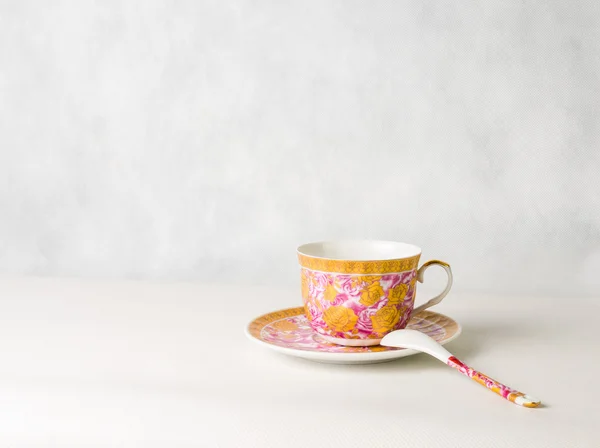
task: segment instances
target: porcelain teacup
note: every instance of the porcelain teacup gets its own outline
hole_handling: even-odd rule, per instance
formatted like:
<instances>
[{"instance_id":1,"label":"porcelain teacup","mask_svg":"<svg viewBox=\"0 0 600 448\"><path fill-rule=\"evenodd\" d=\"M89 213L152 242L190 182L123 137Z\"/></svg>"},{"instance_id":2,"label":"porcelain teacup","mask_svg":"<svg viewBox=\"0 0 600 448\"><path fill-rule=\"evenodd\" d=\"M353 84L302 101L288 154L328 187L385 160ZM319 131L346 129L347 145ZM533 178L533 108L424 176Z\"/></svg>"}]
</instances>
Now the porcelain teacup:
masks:
<instances>
[{"instance_id":1,"label":"porcelain teacup","mask_svg":"<svg viewBox=\"0 0 600 448\"><path fill-rule=\"evenodd\" d=\"M452 285L452 274L450 266L443 261L431 260L417 268L422 249L414 245L400 242L370 240L353 241L335 241L308 243L296 248L301 271L302 297L307 318L314 331L327 341L345 346L364 346L377 345L385 335L392 331L405 328L411 316L439 303L448 293ZM446 271L448 278L445 289L441 293L424 304L415 308L416 282L423 282L424 271L431 265L439 265Z\"/></svg>"}]
</instances>

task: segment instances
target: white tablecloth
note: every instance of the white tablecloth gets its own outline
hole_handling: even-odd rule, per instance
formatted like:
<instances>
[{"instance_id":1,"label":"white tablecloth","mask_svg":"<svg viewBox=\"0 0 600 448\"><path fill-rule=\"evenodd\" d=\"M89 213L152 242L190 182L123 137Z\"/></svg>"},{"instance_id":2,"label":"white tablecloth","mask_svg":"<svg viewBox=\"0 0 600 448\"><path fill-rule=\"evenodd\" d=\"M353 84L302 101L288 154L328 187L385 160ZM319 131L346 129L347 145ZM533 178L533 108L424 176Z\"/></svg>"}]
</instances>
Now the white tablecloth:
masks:
<instances>
[{"instance_id":1,"label":"white tablecloth","mask_svg":"<svg viewBox=\"0 0 600 448\"><path fill-rule=\"evenodd\" d=\"M576 298L562 299L451 294L436 310L451 316L463 325L463 335L446 346L466 362L505 383L542 399L544 408L520 409L424 354L382 364L350 366L320 364L279 355L247 341L242 331L247 322L258 314L299 304L299 294L295 289L253 288L176 283L110 282L58 279L0 279L0 447L50 446L194 447L464 447L600 447L600 321L600 299Z\"/></svg>"}]
</instances>

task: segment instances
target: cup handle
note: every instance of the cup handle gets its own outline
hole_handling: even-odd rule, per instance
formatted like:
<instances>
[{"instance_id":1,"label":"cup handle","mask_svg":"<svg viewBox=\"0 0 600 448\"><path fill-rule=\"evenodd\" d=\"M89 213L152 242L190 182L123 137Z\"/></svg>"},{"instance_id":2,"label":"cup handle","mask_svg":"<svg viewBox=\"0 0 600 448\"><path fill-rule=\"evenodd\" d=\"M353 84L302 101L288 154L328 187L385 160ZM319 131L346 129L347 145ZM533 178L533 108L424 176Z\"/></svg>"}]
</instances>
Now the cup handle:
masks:
<instances>
[{"instance_id":1,"label":"cup handle","mask_svg":"<svg viewBox=\"0 0 600 448\"><path fill-rule=\"evenodd\" d=\"M447 295L451 288L453 281L453 277L450 265L442 261L438 260L430 260L425 263L418 269L417 274L417 280L421 283L423 283L424 273L429 266L435 265L439 265L446 271L448 278L447 284L444 290L438 295L428 301L428 302L413 309L412 314L413 316L420 312L441 302L443 298Z\"/></svg>"}]
</instances>

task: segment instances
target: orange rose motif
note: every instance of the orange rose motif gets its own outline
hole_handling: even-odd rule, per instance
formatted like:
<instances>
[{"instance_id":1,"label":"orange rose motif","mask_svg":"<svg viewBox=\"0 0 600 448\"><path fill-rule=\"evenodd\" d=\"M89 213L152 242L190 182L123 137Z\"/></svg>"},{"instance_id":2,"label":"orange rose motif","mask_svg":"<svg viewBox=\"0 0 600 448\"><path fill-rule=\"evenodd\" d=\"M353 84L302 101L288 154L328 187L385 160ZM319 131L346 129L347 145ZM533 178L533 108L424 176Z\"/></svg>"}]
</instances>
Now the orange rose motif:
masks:
<instances>
[{"instance_id":1,"label":"orange rose motif","mask_svg":"<svg viewBox=\"0 0 600 448\"><path fill-rule=\"evenodd\" d=\"M288 320L284 319L273 323L271 326L276 329L280 331L293 331L297 329L298 328L297 324L294 323Z\"/></svg>"},{"instance_id":2,"label":"orange rose motif","mask_svg":"<svg viewBox=\"0 0 600 448\"><path fill-rule=\"evenodd\" d=\"M389 304L398 304L404 299L406 295L409 287L405 284L398 284L394 289L389 290L388 301Z\"/></svg>"},{"instance_id":3,"label":"orange rose motif","mask_svg":"<svg viewBox=\"0 0 600 448\"><path fill-rule=\"evenodd\" d=\"M330 329L339 332L347 332L352 330L355 326L358 318L352 309L341 306L332 306L323 312L323 319Z\"/></svg>"},{"instance_id":4,"label":"orange rose motif","mask_svg":"<svg viewBox=\"0 0 600 448\"><path fill-rule=\"evenodd\" d=\"M324 292L324 299L330 302L334 302L338 294L338 292L334 286L330 284L326 288Z\"/></svg>"},{"instance_id":5,"label":"orange rose motif","mask_svg":"<svg viewBox=\"0 0 600 448\"><path fill-rule=\"evenodd\" d=\"M379 333L384 333L390 331L398 322L400 318L400 313L396 306L390 305L386 305L379 310L373 315L371 317L373 331Z\"/></svg>"},{"instance_id":6,"label":"orange rose motif","mask_svg":"<svg viewBox=\"0 0 600 448\"><path fill-rule=\"evenodd\" d=\"M366 306L371 306L378 302L384 294L383 290L378 281L369 285L362 291L361 296L360 303Z\"/></svg>"}]
</instances>

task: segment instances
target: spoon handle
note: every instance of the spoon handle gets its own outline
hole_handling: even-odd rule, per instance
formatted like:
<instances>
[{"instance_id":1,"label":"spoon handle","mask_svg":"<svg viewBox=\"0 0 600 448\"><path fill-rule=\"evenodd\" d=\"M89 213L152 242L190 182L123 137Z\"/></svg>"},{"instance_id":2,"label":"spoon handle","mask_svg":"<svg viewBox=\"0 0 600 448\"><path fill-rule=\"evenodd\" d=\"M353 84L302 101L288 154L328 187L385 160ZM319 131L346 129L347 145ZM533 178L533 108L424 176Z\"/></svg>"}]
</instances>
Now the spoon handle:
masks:
<instances>
[{"instance_id":1,"label":"spoon handle","mask_svg":"<svg viewBox=\"0 0 600 448\"><path fill-rule=\"evenodd\" d=\"M458 370L465 375L506 399L518 405L531 408L536 407L540 404L540 401L535 399L532 397L511 388L477 371L466 365L454 356L449 356L447 363L448 365Z\"/></svg>"}]
</instances>

